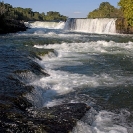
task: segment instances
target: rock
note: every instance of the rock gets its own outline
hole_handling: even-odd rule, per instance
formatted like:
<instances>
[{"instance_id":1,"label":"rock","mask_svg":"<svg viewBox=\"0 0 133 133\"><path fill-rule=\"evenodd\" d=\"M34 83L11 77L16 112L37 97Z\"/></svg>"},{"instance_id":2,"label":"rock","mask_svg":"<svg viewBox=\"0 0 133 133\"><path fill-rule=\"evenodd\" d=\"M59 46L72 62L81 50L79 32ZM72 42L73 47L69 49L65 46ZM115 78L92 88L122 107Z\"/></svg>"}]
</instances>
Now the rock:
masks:
<instances>
[{"instance_id":1,"label":"rock","mask_svg":"<svg viewBox=\"0 0 133 133\"><path fill-rule=\"evenodd\" d=\"M20 31L26 31L27 27L24 25L24 22L18 20L4 19L2 21L1 19L0 26L0 34L13 33Z\"/></svg>"},{"instance_id":2,"label":"rock","mask_svg":"<svg viewBox=\"0 0 133 133\"><path fill-rule=\"evenodd\" d=\"M70 104L66 104L55 106L56 107L45 108L38 110L36 115L35 116L34 123L41 125L46 132L51 133L67 133L71 131L76 124L77 121L82 118L85 114L90 108L86 104L82 103L68 103Z\"/></svg>"}]
</instances>

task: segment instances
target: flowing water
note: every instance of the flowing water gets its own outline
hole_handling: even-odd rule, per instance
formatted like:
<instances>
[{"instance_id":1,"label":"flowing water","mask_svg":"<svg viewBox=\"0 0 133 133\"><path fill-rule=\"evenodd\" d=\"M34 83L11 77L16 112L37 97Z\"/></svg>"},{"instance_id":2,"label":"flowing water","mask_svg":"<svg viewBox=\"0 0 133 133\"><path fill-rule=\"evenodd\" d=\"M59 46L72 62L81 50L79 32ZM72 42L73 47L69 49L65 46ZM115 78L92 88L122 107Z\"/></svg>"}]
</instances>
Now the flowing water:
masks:
<instances>
[{"instance_id":1,"label":"flowing water","mask_svg":"<svg viewBox=\"0 0 133 133\"><path fill-rule=\"evenodd\" d=\"M54 22L44 22L25 23L32 28L26 31L13 34L1 35L0 38L0 93L1 119L1 132L29 132L23 130L27 126L33 125L31 118L27 117L29 112L35 114L37 109L47 107L47 108L68 103L84 103L91 107L91 108L77 123L71 132L74 133L133 133L133 57L133 35L120 35L115 33L114 20L103 20L99 22L99 20L87 20L73 19L66 23L62 22L58 23ZM74 25L73 21L77 21L75 25ZM85 27L82 27L82 23L84 23ZM34 122L33 130L36 126ZM88 26L90 29L85 30ZM32 112L32 107L35 110ZM89 23L90 27L86 24ZM103 33L101 34L95 34L97 33Z\"/></svg>"},{"instance_id":2,"label":"flowing water","mask_svg":"<svg viewBox=\"0 0 133 133\"><path fill-rule=\"evenodd\" d=\"M116 29L115 24L116 19L110 19L106 18L102 19L79 19L69 18L66 23L65 28L67 30L72 30L80 32L95 33L101 33L99 34L103 33L101 34L105 33L103 34L107 33L105 34L114 33L112 34L116 33Z\"/></svg>"}]
</instances>

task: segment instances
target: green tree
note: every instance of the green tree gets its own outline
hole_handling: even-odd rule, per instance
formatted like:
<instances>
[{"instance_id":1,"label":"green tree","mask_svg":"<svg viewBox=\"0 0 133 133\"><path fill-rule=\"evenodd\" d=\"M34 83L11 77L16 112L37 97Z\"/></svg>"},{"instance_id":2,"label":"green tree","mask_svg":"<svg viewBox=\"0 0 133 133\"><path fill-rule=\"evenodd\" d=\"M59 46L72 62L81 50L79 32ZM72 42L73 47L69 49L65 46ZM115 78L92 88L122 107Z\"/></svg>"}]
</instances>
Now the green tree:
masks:
<instances>
[{"instance_id":1,"label":"green tree","mask_svg":"<svg viewBox=\"0 0 133 133\"><path fill-rule=\"evenodd\" d=\"M133 26L133 0L119 0L121 1L117 4L121 7L122 12L123 10L124 17L127 21L127 23L131 26Z\"/></svg>"},{"instance_id":2,"label":"green tree","mask_svg":"<svg viewBox=\"0 0 133 133\"><path fill-rule=\"evenodd\" d=\"M43 11L41 14L42 20L46 20L45 15L45 13Z\"/></svg>"},{"instance_id":3,"label":"green tree","mask_svg":"<svg viewBox=\"0 0 133 133\"><path fill-rule=\"evenodd\" d=\"M3 16L6 12L7 10L3 2L0 2L0 15Z\"/></svg>"},{"instance_id":4,"label":"green tree","mask_svg":"<svg viewBox=\"0 0 133 133\"><path fill-rule=\"evenodd\" d=\"M120 17L120 13L121 14L119 9L118 9L113 6L108 2L102 2L99 7L99 8L94 10L88 14L88 18L116 18Z\"/></svg>"},{"instance_id":5,"label":"green tree","mask_svg":"<svg viewBox=\"0 0 133 133\"><path fill-rule=\"evenodd\" d=\"M59 12L48 11L50 12L47 12L47 15L45 17L47 21L58 21L63 20L61 21L66 21L67 17L62 15L61 16Z\"/></svg>"},{"instance_id":6,"label":"green tree","mask_svg":"<svg viewBox=\"0 0 133 133\"><path fill-rule=\"evenodd\" d=\"M14 19L18 20L31 21L29 20L33 21L32 20L44 21L46 20L51 21L55 21L60 20L64 21L68 18L66 16L60 15L60 13L59 12L55 12L51 11L47 12L47 15L44 14L46 13L33 12L31 8L27 8L15 7L16 8L12 7L12 5L6 3L6 5L4 2L0 2L0 20L2 20L2 18L7 19Z\"/></svg>"}]
</instances>

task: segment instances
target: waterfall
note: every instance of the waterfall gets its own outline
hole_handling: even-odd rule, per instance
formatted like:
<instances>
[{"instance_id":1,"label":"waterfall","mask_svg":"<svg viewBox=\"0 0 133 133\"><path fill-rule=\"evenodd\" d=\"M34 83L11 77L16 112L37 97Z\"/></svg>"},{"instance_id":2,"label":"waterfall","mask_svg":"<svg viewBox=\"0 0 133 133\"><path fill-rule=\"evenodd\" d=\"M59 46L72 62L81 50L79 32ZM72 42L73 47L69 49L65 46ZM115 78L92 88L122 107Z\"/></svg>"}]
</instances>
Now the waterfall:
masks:
<instances>
[{"instance_id":1,"label":"waterfall","mask_svg":"<svg viewBox=\"0 0 133 133\"><path fill-rule=\"evenodd\" d=\"M55 29L63 29L65 24L65 22L60 21L62 22L50 22L40 21L36 21L34 22L25 22L25 25L30 28L42 28Z\"/></svg>"},{"instance_id":2,"label":"waterfall","mask_svg":"<svg viewBox=\"0 0 133 133\"><path fill-rule=\"evenodd\" d=\"M100 19L102 18L92 19L83 19L69 18L66 23L64 29L67 30L81 32L94 33L98 33L102 34L106 33L107 34L116 33L116 28L115 23L116 19L110 18L112 19L106 18L104 18Z\"/></svg>"}]
</instances>

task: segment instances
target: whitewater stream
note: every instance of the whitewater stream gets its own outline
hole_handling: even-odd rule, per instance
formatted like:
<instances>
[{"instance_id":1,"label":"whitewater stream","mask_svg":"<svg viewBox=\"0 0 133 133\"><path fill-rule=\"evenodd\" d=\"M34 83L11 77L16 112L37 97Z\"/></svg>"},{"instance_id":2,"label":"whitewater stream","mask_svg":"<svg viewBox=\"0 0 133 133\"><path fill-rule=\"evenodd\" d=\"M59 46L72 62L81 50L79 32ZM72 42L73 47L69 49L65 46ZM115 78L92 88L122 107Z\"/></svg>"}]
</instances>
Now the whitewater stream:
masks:
<instances>
[{"instance_id":1,"label":"whitewater stream","mask_svg":"<svg viewBox=\"0 0 133 133\"><path fill-rule=\"evenodd\" d=\"M33 122L31 117L36 117L38 109L55 107L55 106L72 103L83 103L92 108L86 112L82 118L78 120L72 129L70 133L133 133L133 57L133 35L123 35L117 34L114 26L115 19L91 20L75 19L70 19L66 22L40 22L24 23L31 28L26 31L12 34L0 35L0 85L1 89L0 92L1 98L0 103L3 116L1 118L1 131L6 132L28 132L30 126L31 124L34 131L39 121ZM57 133L62 133L57 131L48 131L46 132ZM26 99L24 100L18 100L18 96L21 99ZM33 114L30 117L29 114ZM28 124L28 128L24 128L27 126Z\"/></svg>"}]
</instances>

